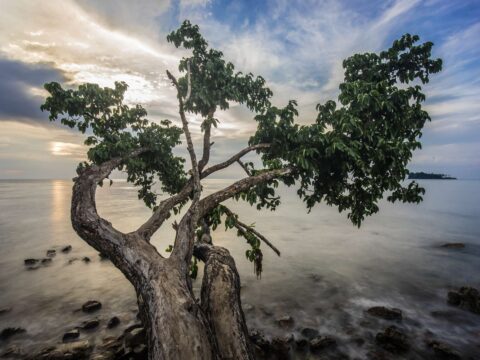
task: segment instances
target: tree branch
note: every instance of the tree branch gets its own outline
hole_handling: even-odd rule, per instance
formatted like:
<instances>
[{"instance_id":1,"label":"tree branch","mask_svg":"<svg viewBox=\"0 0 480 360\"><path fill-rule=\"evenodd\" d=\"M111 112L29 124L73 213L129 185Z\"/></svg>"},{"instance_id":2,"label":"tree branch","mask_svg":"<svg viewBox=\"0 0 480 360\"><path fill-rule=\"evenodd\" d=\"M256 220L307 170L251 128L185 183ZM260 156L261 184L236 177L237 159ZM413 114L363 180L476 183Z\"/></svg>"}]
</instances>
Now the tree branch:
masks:
<instances>
[{"instance_id":1,"label":"tree branch","mask_svg":"<svg viewBox=\"0 0 480 360\"><path fill-rule=\"evenodd\" d=\"M199 172L201 173L203 169L209 161L211 144L210 142L211 132L211 125L212 127L211 121L215 112L216 108L212 108L209 112L207 116L207 122L204 128L203 154L201 159L199 163Z\"/></svg>"},{"instance_id":2,"label":"tree branch","mask_svg":"<svg viewBox=\"0 0 480 360\"><path fill-rule=\"evenodd\" d=\"M242 234L246 235L248 233L246 232L251 232L268 246L279 256L281 255L280 251L267 239L260 233L257 231L251 226L247 225L239 220L238 219L238 215L234 213L228 208L224 206L223 205L225 214L233 219L235 223L234 225Z\"/></svg>"},{"instance_id":3,"label":"tree branch","mask_svg":"<svg viewBox=\"0 0 480 360\"><path fill-rule=\"evenodd\" d=\"M248 176L251 176L251 173L250 172L244 163L239 159L238 158L237 162L242 168Z\"/></svg>"},{"instance_id":4,"label":"tree branch","mask_svg":"<svg viewBox=\"0 0 480 360\"><path fill-rule=\"evenodd\" d=\"M199 203L199 218L203 217L217 205L241 192L246 190L256 185L290 173L293 170L289 167L284 167L286 168L270 170L240 180L227 187L204 198Z\"/></svg>"}]
</instances>

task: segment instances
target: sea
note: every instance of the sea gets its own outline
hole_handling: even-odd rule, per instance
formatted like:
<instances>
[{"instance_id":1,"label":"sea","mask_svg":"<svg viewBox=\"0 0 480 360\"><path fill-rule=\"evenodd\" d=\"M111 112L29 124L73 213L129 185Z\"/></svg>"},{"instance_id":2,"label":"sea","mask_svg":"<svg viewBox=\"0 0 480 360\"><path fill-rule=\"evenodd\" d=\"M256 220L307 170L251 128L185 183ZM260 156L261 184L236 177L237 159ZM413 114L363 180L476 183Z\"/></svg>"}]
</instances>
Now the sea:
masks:
<instances>
[{"instance_id":1,"label":"sea","mask_svg":"<svg viewBox=\"0 0 480 360\"><path fill-rule=\"evenodd\" d=\"M353 226L344 213L321 203L309 213L292 188L280 188L281 204L276 211L258 211L247 204L228 201L228 206L239 215L241 220L265 235L281 252L280 257L263 244L263 272L260 279L255 275L253 265L246 258L247 243L233 231L220 226L213 234L214 244L228 248L234 257L242 281L241 296L249 329L261 330L268 338L290 336L300 339L302 328L312 328L337 340L337 351L352 359L363 359L379 349L375 342L375 335L393 324L406 333L412 348L406 355L395 355L395 359L414 359L435 358L427 343L433 339L448 345L466 358L480 359L480 316L447 304L447 292L466 286L480 288L480 180L419 180L426 191L423 202L417 205L381 202L379 213L367 218L360 228ZM0 180L0 309L10 309L0 315L0 330L9 327L23 327L27 332L0 341L0 353L14 344L29 353L61 342L63 334L95 316L99 318L101 325L98 329L82 333L81 337L99 344L106 336L119 336L126 326L138 322L136 296L132 286L108 260L102 260L97 252L76 235L70 222L71 180ZM124 180L115 180L112 186L105 185L97 190L97 206L99 213L121 231L129 232L139 227L152 213L137 197L137 189ZM152 237L152 242L164 256L169 256L165 250L174 240L174 231L171 224L177 218L173 217ZM373 317L365 311L372 306L384 306L402 309L403 320L394 322ZM45 258L48 249L58 250L49 264L30 271L24 264L24 258ZM206 179L204 187L206 195L227 185L231 179ZM103 306L96 315L86 314L78 310L87 300L99 300ZM122 326L109 330L105 325L112 315L120 318ZM294 323L288 328L278 326L278 318L290 316ZM447 243L463 243L466 247L458 249L441 247ZM201 268L199 278L192 283L197 294L201 284ZM61 249L69 244L73 247L69 253L62 253ZM293 354L294 358L302 359L303 354ZM92 260L88 263L81 261L85 256Z\"/></svg>"}]
</instances>

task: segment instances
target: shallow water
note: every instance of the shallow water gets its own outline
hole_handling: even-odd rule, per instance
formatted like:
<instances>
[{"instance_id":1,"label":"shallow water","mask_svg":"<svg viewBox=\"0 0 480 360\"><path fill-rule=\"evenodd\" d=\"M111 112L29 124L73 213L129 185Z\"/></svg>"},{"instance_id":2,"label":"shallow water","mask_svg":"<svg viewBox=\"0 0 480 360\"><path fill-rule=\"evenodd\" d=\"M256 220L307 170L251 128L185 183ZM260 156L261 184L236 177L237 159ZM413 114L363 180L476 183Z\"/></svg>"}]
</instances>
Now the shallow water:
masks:
<instances>
[{"instance_id":1,"label":"shallow water","mask_svg":"<svg viewBox=\"0 0 480 360\"><path fill-rule=\"evenodd\" d=\"M364 310L373 305L385 305L403 309L405 319L399 325L409 333L415 348L405 359L423 359L429 354L424 344L424 337L433 337L452 345L466 356L480 357L480 317L446 305L447 291L465 285L480 287L480 181L459 181L421 181L427 191L424 202L419 205L382 203L380 213L368 219L360 229L353 227L344 214L327 206L318 206L309 215L292 190L282 189L282 204L276 212L263 211L259 213L244 204L231 203L231 208L238 212L245 223L256 223L256 228L267 236L282 252L281 258L265 247L262 279L255 279L252 265L245 258L246 243L232 232L224 232L223 227L214 233L214 242L229 249L235 257L242 279L242 295L249 327L263 330L270 336L297 334L302 327L313 327L338 339L340 351L354 358L364 358L368 351L374 349L373 340L375 334L391 323L366 316ZM108 261L101 261L97 253L80 239L72 230L69 218L71 182L62 180L47 181L0 181L0 308L12 307L11 311L0 316L0 329L9 326L19 326L27 329L27 333L0 343L0 351L14 343L30 351L60 341L63 333L93 316L76 311L88 299L97 299L104 304L98 315L103 323L101 329L81 335L94 341L101 341L102 336L116 335L127 325L136 321L136 301L132 287ZM124 181L115 181L112 187L99 188L97 199L99 212L121 230L132 231L148 217L149 211L136 198L136 190ZM29 257L41 258L49 248L57 248L57 253L51 265L35 270L26 270L22 260ZM173 240L173 231L168 223L151 240L162 252ZM284 314L291 315L296 322L291 329L280 329L274 319ZM121 318L123 326L115 330L105 330L105 322L114 314ZM227 184L228 180L207 180L206 191L210 192ZM444 242L464 242L467 248L459 250L438 248ZM69 260L89 256L93 262L86 264L79 260L69 264ZM74 248L69 254L62 254L58 249L69 244ZM360 338L367 342L360 346L354 340ZM201 283L198 279L194 284L197 290Z\"/></svg>"}]
</instances>

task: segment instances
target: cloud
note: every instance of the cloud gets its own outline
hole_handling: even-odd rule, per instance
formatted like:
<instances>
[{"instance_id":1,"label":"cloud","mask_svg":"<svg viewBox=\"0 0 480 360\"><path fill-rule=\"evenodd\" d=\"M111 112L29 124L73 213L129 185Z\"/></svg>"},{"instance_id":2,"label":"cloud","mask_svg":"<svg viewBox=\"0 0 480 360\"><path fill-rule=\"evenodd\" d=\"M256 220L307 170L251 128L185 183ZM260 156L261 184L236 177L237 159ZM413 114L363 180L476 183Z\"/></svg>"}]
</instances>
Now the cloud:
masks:
<instances>
[{"instance_id":1,"label":"cloud","mask_svg":"<svg viewBox=\"0 0 480 360\"><path fill-rule=\"evenodd\" d=\"M3 59L0 58L0 95L0 122L3 117L10 117L18 118L22 120L45 119L46 115L41 113L40 106L43 102L44 98L44 94L41 90L44 83L51 81L62 81L65 79L59 71L47 65L39 64L27 64L22 62Z\"/></svg>"}]
</instances>

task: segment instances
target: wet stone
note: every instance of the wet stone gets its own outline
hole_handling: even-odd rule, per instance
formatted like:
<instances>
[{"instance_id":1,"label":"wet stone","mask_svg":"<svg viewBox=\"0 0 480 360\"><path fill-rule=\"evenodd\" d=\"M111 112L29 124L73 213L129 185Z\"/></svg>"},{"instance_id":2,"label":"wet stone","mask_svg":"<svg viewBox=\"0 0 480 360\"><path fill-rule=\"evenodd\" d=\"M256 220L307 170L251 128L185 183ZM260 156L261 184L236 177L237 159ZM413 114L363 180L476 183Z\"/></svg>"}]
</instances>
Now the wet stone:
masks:
<instances>
[{"instance_id":1,"label":"wet stone","mask_svg":"<svg viewBox=\"0 0 480 360\"><path fill-rule=\"evenodd\" d=\"M478 314L480 314L480 292L476 289L472 287L468 287L464 286L466 287L462 287L457 291L452 291L448 292L447 300L448 304L453 306L457 306L465 310Z\"/></svg>"},{"instance_id":2,"label":"wet stone","mask_svg":"<svg viewBox=\"0 0 480 360\"><path fill-rule=\"evenodd\" d=\"M436 341L432 341L427 345L434 351L435 355L438 359L453 360L457 360L461 359L461 357L459 353L455 350L449 346L443 343Z\"/></svg>"},{"instance_id":3,"label":"wet stone","mask_svg":"<svg viewBox=\"0 0 480 360\"><path fill-rule=\"evenodd\" d=\"M103 305L99 302L95 300L90 300L88 301L82 305L82 311L88 313L89 313L100 310L102 306Z\"/></svg>"},{"instance_id":4,"label":"wet stone","mask_svg":"<svg viewBox=\"0 0 480 360\"><path fill-rule=\"evenodd\" d=\"M461 249L465 248L465 244L463 243L446 243L440 246L441 248L454 249Z\"/></svg>"},{"instance_id":5,"label":"wet stone","mask_svg":"<svg viewBox=\"0 0 480 360\"><path fill-rule=\"evenodd\" d=\"M282 327L289 327L293 325L294 321L292 317L288 315L286 315L276 319L276 322Z\"/></svg>"},{"instance_id":6,"label":"wet stone","mask_svg":"<svg viewBox=\"0 0 480 360\"><path fill-rule=\"evenodd\" d=\"M81 327L86 330L90 330L94 329L98 327L100 323L98 319L94 319L90 320L83 322Z\"/></svg>"},{"instance_id":7,"label":"wet stone","mask_svg":"<svg viewBox=\"0 0 480 360\"><path fill-rule=\"evenodd\" d=\"M52 249L49 249L48 251L47 249L46 256L52 258L50 257L55 257L56 255L56 250Z\"/></svg>"},{"instance_id":8,"label":"wet stone","mask_svg":"<svg viewBox=\"0 0 480 360\"><path fill-rule=\"evenodd\" d=\"M310 340L319 335L319 333L316 329L310 328L303 328L301 331L302 336L303 336L309 340Z\"/></svg>"},{"instance_id":9,"label":"wet stone","mask_svg":"<svg viewBox=\"0 0 480 360\"><path fill-rule=\"evenodd\" d=\"M22 351L18 346L14 345L8 348L3 352L0 355L1 358L6 358L10 359L15 358L24 358L24 355Z\"/></svg>"},{"instance_id":10,"label":"wet stone","mask_svg":"<svg viewBox=\"0 0 480 360\"><path fill-rule=\"evenodd\" d=\"M15 335L24 333L27 331L23 328L19 327L7 327L2 330L0 334L0 339L1 339L5 340L10 338Z\"/></svg>"},{"instance_id":11,"label":"wet stone","mask_svg":"<svg viewBox=\"0 0 480 360\"><path fill-rule=\"evenodd\" d=\"M52 263L52 259L50 258L45 258L41 260L42 265L48 265Z\"/></svg>"},{"instance_id":12,"label":"wet stone","mask_svg":"<svg viewBox=\"0 0 480 360\"><path fill-rule=\"evenodd\" d=\"M389 351L393 353L402 353L408 351L409 345L407 337L400 329L395 326L390 326L382 332L377 333L375 339L378 345L385 349L385 350Z\"/></svg>"},{"instance_id":13,"label":"wet stone","mask_svg":"<svg viewBox=\"0 0 480 360\"><path fill-rule=\"evenodd\" d=\"M62 338L63 343L64 342L68 342L73 341L79 338L80 334L78 329L74 329L65 333Z\"/></svg>"},{"instance_id":14,"label":"wet stone","mask_svg":"<svg viewBox=\"0 0 480 360\"><path fill-rule=\"evenodd\" d=\"M401 320L402 318L402 312L400 309L394 308L389 308L382 306L376 306L368 309L367 312L370 315L381 318L387 320Z\"/></svg>"},{"instance_id":15,"label":"wet stone","mask_svg":"<svg viewBox=\"0 0 480 360\"><path fill-rule=\"evenodd\" d=\"M88 263L92 261L91 260L90 258L85 256L85 257L82 258L82 260L84 263Z\"/></svg>"},{"instance_id":16,"label":"wet stone","mask_svg":"<svg viewBox=\"0 0 480 360\"><path fill-rule=\"evenodd\" d=\"M336 341L333 337L329 336L318 336L310 340L309 345L310 343L310 349L315 352L321 351L327 349L332 348L336 346Z\"/></svg>"},{"instance_id":17,"label":"wet stone","mask_svg":"<svg viewBox=\"0 0 480 360\"><path fill-rule=\"evenodd\" d=\"M109 320L107 324L107 328L111 329L119 325L120 324L120 320L116 315Z\"/></svg>"},{"instance_id":18,"label":"wet stone","mask_svg":"<svg viewBox=\"0 0 480 360\"><path fill-rule=\"evenodd\" d=\"M70 245L68 245L66 246L61 249L62 253L68 253L72 250L72 246Z\"/></svg>"},{"instance_id":19,"label":"wet stone","mask_svg":"<svg viewBox=\"0 0 480 360\"><path fill-rule=\"evenodd\" d=\"M29 266L37 264L39 261L39 259L29 258L27 259L25 259L24 262L25 265Z\"/></svg>"}]
</instances>

